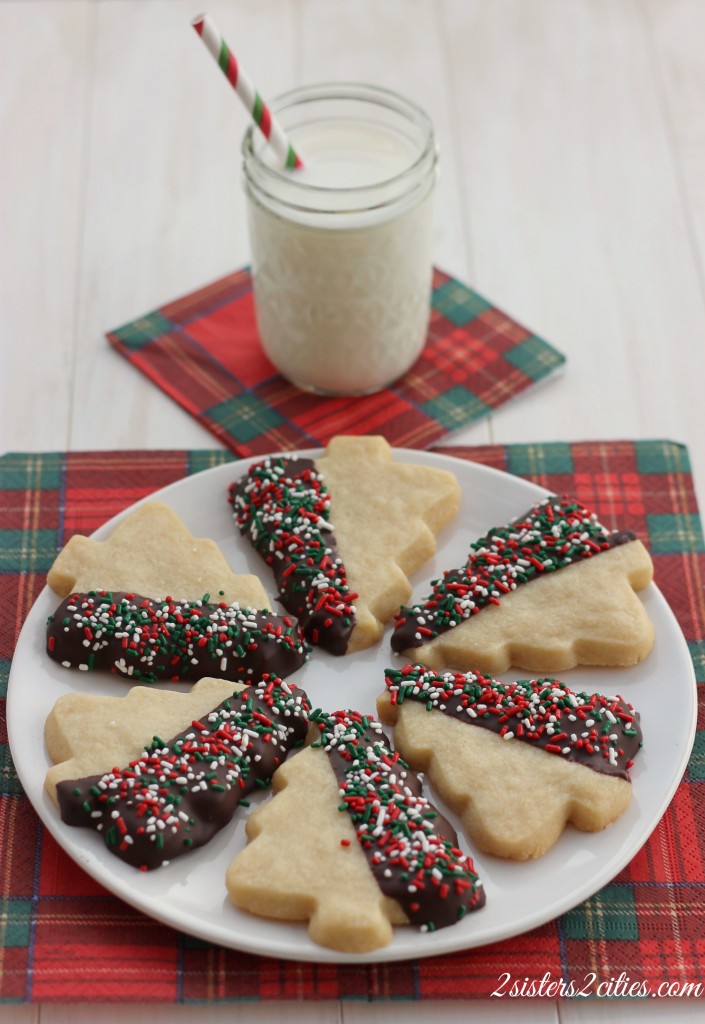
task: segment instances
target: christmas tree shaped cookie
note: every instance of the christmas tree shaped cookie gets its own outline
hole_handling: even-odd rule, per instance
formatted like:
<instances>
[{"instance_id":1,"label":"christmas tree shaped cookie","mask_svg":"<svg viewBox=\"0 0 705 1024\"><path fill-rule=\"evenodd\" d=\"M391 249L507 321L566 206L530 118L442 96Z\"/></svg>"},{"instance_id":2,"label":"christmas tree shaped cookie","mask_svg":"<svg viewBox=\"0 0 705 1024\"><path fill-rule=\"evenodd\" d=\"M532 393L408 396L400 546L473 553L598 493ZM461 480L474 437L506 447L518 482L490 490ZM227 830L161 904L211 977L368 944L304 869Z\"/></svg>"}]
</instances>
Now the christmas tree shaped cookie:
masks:
<instances>
[{"instance_id":1,"label":"christmas tree shaped cookie","mask_svg":"<svg viewBox=\"0 0 705 1024\"><path fill-rule=\"evenodd\" d=\"M384 625L412 591L407 577L435 553L437 533L457 515L461 491L454 476L444 470L393 460L390 446L380 437L334 437L323 456L313 459L278 457L262 460L232 485L230 493L237 525L273 570L282 604L301 621L308 640L337 655L364 649L379 640Z\"/></svg>"},{"instance_id":2,"label":"christmas tree shaped cookie","mask_svg":"<svg viewBox=\"0 0 705 1024\"><path fill-rule=\"evenodd\" d=\"M532 672L553 673L580 665L627 666L644 659L653 645L654 629L636 592L651 582L653 567L647 551L634 534L607 530L588 509L569 498L551 497L533 507L527 514L502 527L495 528L472 544L468 560L461 568L448 571L434 583L432 593L422 601L398 612L391 648L406 658L440 669L474 669L498 674L513 664Z\"/></svg>"},{"instance_id":3,"label":"christmas tree shaped cookie","mask_svg":"<svg viewBox=\"0 0 705 1024\"><path fill-rule=\"evenodd\" d=\"M183 521L169 506L159 502L147 502L137 507L119 522L104 542L79 535L72 537L57 557L48 574L47 583L61 597L98 588L114 591L133 591L149 598L160 599L170 595L179 600L197 600L208 594L215 599L253 608L269 607L266 591L256 576L234 574L226 558L213 540L194 538Z\"/></svg>"},{"instance_id":4,"label":"christmas tree shaped cookie","mask_svg":"<svg viewBox=\"0 0 705 1024\"><path fill-rule=\"evenodd\" d=\"M48 575L49 585L65 599L47 623L47 652L64 667L111 671L121 676L141 681L192 680L211 675L246 682L267 672L286 677L303 663L308 653L296 621L272 612L260 581L252 575L236 575L214 541L194 538L177 514L165 504L150 502L137 507L117 525L105 542L81 536L73 536L57 558Z\"/></svg>"},{"instance_id":5,"label":"christmas tree shaped cookie","mask_svg":"<svg viewBox=\"0 0 705 1024\"><path fill-rule=\"evenodd\" d=\"M46 776L45 787L67 824L93 828L101 834L108 850L128 863L143 870L155 868L206 842L231 819L238 805L255 787L265 785L293 747L303 744L308 727L308 701L304 692L274 677L266 677L254 686L241 687L222 680L204 678L185 694L136 686L122 699L69 693L57 701L45 725L45 745L54 764Z\"/></svg>"},{"instance_id":6,"label":"christmas tree shaped cookie","mask_svg":"<svg viewBox=\"0 0 705 1024\"><path fill-rule=\"evenodd\" d=\"M413 923L426 931L450 925L484 903L484 891L469 857L460 852L453 828L424 797L420 780L391 748L378 722L355 712L334 712L313 712L321 738L286 763L274 777L275 796L247 819L248 846L233 860L227 875L227 887L235 905L252 913L287 920L308 921L311 939L322 945L347 952L366 952L390 943L393 924Z\"/></svg>"},{"instance_id":7,"label":"christmas tree shaped cookie","mask_svg":"<svg viewBox=\"0 0 705 1024\"><path fill-rule=\"evenodd\" d=\"M542 856L555 842L569 822L584 831L601 831L625 811L631 799L630 767L641 744L640 716L622 698L574 692L558 680L544 679L506 683L475 673L439 673L421 666L407 665L401 671L387 670L385 693L377 700L380 720L394 726L394 741L402 756L417 770L425 772L435 790L460 818L465 835L485 853L520 860Z\"/></svg>"}]
</instances>

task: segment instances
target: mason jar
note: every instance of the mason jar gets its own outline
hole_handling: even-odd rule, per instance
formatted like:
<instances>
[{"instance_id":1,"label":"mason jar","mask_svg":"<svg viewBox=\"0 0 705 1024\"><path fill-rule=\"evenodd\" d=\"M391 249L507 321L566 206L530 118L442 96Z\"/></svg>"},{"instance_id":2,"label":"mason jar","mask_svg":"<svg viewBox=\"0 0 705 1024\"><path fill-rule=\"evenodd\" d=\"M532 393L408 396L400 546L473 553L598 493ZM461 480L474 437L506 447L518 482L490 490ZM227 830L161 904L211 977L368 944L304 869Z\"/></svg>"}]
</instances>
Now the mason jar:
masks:
<instances>
[{"instance_id":1,"label":"mason jar","mask_svg":"<svg viewBox=\"0 0 705 1024\"><path fill-rule=\"evenodd\" d=\"M428 328L432 269L432 199L437 171L437 152L432 123L423 109L392 91L363 84L334 83L309 86L286 93L273 102L271 109L305 164L301 170L286 170L277 165L264 137L251 125L242 146L256 318L262 345L271 362L290 381L304 390L330 395L358 395L376 392L405 374L424 348Z\"/></svg>"}]
</instances>

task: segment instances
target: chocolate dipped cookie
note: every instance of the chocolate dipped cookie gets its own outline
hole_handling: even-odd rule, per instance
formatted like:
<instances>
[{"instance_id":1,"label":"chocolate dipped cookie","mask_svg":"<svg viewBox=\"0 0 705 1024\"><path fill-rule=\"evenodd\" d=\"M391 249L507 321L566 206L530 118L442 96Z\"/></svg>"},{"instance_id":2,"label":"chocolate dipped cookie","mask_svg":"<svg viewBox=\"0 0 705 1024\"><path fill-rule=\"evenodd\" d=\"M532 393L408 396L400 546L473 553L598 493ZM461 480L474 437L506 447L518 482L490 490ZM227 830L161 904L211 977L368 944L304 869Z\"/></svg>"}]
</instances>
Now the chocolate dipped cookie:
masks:
<instances>
[{"instance_id":1,"label":"chocolate dipped cookie","mask_svg":"<svg viewBox=\"0 0 705 1024\"><path fill-rule=\"evenodd\" d=\"M335 437L323 455L314 459L273 457L258 462L229 489L236 525L272 569L282 604L300 620L308 641L338 655L365 649L380 639L383 627L412 590L407 576L420 567L436 551L436 536L458 513L460 488L453 474L427 466L393 461L391 447L381 437Z\"/></svg>"},{"instance_id":2,"label":"chocolate dipped cookie","mask_svg":"<svg viewBox=\"0 0 705 1024\"><path fill-rule=\"evenodd\" d=\"M205 843L230 821L239 804L256 788L266 786L291 749L303 744L308 728L309 704L305 692L273 677L265 677L255 685L240 688L222 680L204 678L188 692L173 692L137 686L120 698L68 693L55 704L45 726L46 746L54 765L46 776L45 788L58 807L63 821L70 825L98 830L108 851L140 870L154 869Z\"/></svg>"},{"instance_id":3,"label":"chocolate dipped cookie","mask_svg":"<svg viewBox=\"0 0 705 1024\"><path fill-rule=\"evenodd\" d=\"M213 540L194 538L180 518L165 504L150 502L137 507L118 524L105 542L74 535L58 556L48 575L49 585L64 598L47 623L47 654L62 666L87 671L104 670L133 681L186 681L208 676L246 683L266 673L287 677L305 662L308 650L295 619L271 612L266 592L255 575L236 575Z\"/></svg>"},{"instance_id":4,"label":"chocolate dipped cookie","mask_svg":"<svg viewBox=\"0 0 705 1024\"><path fill-rule=\"evenodd\" d=\"M465 835L485 853L520 860L542 856L556 841L569 822L584 831L599 831L615 821L629 807L632 791L629 771L643 741L637 711L621 697L575 692L557 679L546 678L505 683L478 673L437 672L424 666L408 665L401 670L386 671L386 690L377 701L381 721L394 726L394 745L414 769L425 772L437 793L460 818Z\"/></svg>"},{"instance_id":5,"label":"chocolate dipped cookie","mask_svg":"<svg viewBox=\"0 0 705 1024\"><path fill-rule=\"evenodd\" d=\"M340 711L330 714L319 711L312 714L319 737L282 767L274 779L275 796L250 816L247 823L248 846L234 858L227 875L227 888L235 905L254 914L288 920L308 920L310 937L321 945L348 952L366 952L390 943L393 925L412 924L426 932L451 925L484 904L485 895L471 859L460 851L453 827L425 797L421 781L392 748L379 723L356 712Z\"/></svg>"},{"instance_id":6,"label":"chocolate dipped cookie","mask_svg":"<svg viewBox=\"0 0 705 1024\"><path fill-rule=\"evenodd\" d=\"M639 539L633 533L607 530L583 505L569 498L549 497L506 526L496 527L473 543L466 563L432 582L432 592L420 602L398 611L391 648L405 658L439 669L473 669L497 674L514 665L532 672L551 673L581 665L624 666L636 664L650 652L654 638L653 626L636 592L648 586L654 570L650 556Z\"/></svg>"}]
</instances>

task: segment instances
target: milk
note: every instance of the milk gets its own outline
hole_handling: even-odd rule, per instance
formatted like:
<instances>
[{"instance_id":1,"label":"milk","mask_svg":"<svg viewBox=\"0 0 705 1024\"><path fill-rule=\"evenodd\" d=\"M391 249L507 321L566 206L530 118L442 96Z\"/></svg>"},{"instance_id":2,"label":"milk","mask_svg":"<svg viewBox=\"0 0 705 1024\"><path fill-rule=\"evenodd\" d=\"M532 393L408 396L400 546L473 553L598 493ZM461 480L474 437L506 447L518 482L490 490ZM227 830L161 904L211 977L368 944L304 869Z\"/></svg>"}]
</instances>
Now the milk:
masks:
<instances>
[{"instance_id":1,"label":"milk","mask_svg":"<svg viewBox=\"0 0 705 1024\"><path fill-rule=\"evenodd\" d=\"M435 176L435 149L426 145L404 123L381 119L368 99L355 114L347 96L343 116L334 116L335 106L328 105L326 118L315 118L307 105L304 119L284 127L305 165L302 171L282 171L274 165L267 147L253 150L249 168L247 148L245 165L256 316L264 351L283 375L302 388L328 394L358 394L374 392L394 381L414 363L425 343L430 305L432 224L432 193Z\"/></svg>"},{"instance_id":2,"label":"milk","mask_svg":"<svg viewBox=\"0 0 705 1024\"><path fill-rule=\"evenodd\" d=\"M344 189L377 185L398 175L411 166L417 155L415 149L408 139L372 122L361 123L339 120L304 125L293 130L290 135L296 151L306 153L306 163L295 175L295 183L321 188ZM263 152L267 165L275 167L273 152L267 146Z\"/></svg>"}]
</instances>

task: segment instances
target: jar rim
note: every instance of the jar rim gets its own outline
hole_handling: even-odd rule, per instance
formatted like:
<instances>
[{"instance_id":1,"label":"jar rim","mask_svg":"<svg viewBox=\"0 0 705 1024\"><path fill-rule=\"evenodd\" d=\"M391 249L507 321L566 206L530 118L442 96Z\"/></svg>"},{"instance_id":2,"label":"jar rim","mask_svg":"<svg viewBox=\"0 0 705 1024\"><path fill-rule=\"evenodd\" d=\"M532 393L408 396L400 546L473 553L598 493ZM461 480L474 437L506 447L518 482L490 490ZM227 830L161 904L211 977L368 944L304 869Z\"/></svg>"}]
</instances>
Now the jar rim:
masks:
<instances>
[{"instance_id":1,"label":"jar rim","mask_svg":"<svg viewBox=\"0 0 705 1024\"><path fill-rule=\"evenodd\" d=\"M257 173L274 184L292 185L304 195L324 197L343 193L360 198L377 193L382 189L400 186L406 179L413 178L430 160L429 173L434 170L439 157L432 121L424 109L413 101L386 87L350 81L317 83L288 90L273 99L269 107L275 115L286 109L322 100L346 99L374 103L404 116L424 131L424 143L418 155L410 165L394 175L372 183L340 187L319 185L296 180L296 170L275 167L262 160L254 145L255 133L259 130L253 122L246 129L241 146L245 176L253 184L266 193L261 183L253 181L249 164L254 163Z\"/></svg>"}]
</instances>

